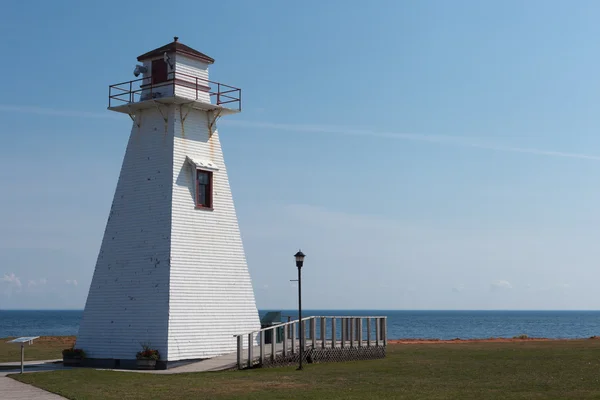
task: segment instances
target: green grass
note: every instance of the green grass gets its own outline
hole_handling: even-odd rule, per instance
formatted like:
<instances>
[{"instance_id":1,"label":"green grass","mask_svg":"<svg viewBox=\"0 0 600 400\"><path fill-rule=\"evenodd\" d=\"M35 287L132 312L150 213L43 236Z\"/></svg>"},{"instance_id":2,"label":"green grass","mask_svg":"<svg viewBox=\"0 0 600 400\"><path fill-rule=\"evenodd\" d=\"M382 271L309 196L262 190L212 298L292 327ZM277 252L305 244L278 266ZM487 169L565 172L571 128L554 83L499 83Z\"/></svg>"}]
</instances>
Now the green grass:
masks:
<instances>
[{"instance_id":1,"label":"green grass","mask_svg":"<svg viewBox=\"0 0 600 400\"><path fill-rule=\"evenodd\" d=\"M161 375L81 369L19 375L12 375L16 379L73 399L322 399L536 399L600 399L600 341L592 340L538 342L429 344L389 345L387 359L369 361L307 365L304 371L297 371L293 368L265 369L211 373Z\"/></svg>"},{"instance_id":2,"label":"green grass","mask_svg":"<svg viewBox=\"0 0 600 400\"><path fill-rule=\"evenodd\" d=\"M75 340L74 336L66 336L62 337L41 337L35 340L32 345L25 344L25 361L39 360L58 359L62 359L62 350L71 347ZM20 363L21 355L21 351L20 344L10 343L5 343L13 338L0 338L0 362L11 362Z\"/></svg>"}]
</instances>

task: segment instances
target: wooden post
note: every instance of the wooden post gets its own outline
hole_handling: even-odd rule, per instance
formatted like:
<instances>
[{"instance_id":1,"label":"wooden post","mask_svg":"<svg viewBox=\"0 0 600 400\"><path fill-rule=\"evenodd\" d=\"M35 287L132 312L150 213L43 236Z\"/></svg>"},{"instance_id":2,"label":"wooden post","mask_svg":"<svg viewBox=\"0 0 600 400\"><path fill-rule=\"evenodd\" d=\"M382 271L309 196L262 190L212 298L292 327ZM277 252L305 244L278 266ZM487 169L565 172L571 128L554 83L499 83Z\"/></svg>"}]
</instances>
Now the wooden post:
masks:
<instances>
[{"instance_id":1,"label":"wooden post","mask_svg":"<svg viewBox=\"0 0 600 400\"><path fill-rule=\"evenodd\" d=\"M243 337L244 336L241 335L237 336L237 365L238 369L242 369L243 349Z\"/></svg>"},{"instance_id":2,"label":"wooden post","mask_svg":"<svg viewBox=\"0 0 600 400\"><path fill-rule=\"evenodd\" d=\"M357 331L358 347L363 347L363 343L362 342L363 338L362 329L362 318L358 318L357 321Z\"/></svg>"},{"instance_id":3,"label":"wooden post","mask_svg":"<svg viewBox=\"0 0 600 400\"><path fill-rule=\"evenodd\" d=\"M366 317L366 321L367 339L367 347L370 347L371 345L371 319L369 316L367 319Z\"/></svg>"},{"instance_id":4,"label":"wooden post","mask_svg":"<svg viewBox=\"0 0 600 400\"><path fill-rule=\"evenodd\" d=\"M287 344L288 339L289 325L286 325L283 330L283 338L282 349L282 353L284 357L287 356L288 352L288 348Z\"/></svg>"},{"instance_id":5,"label":"wooden post","mask_svg":"<svg viewBox=\"0 0 600 400\"><path fill-rule=\"evenodd\" d=\"M248 368L252 368L253 364L253 333L249 333L251 334L248 334L248 363L247 361Z\"/></svg>"},{"instance_id":6,"label":"wooden post","mask_svg":"<svg viewBox=\"0 0 600 400\"><path fill-rule=\"evenodd\" d=\"M383 317L385 318L382 318L382 326L381 331L382 329L383 342L383 346L387 346L387 317Z\"/></svg>"},{"instance_id":7,"label":"wooden post","mask_svg":"<svg viewBox=\"0 0 600 400\"><path fill-rule=\"evenodd\" d=\"M326 346L326 319L325 317L321 317L321 333L320 335L322 343L322 348L324 349Z\"/></svg>"},{"instance_id":8,"label":"wooden post","mask_svg":"<svg viewBox=\"0 0 600 400\"><path fill-rule=\"evenodd\" d=\"M336 318L334 317L331 318L331 322L332 342L332 348L335 348L336 346L337 339L336 334Z\"/></svg>"},{"instance_id":9,"label":"wooden post","mask_svg":"<svg viewBox=\"0 0 600 400\"><path fill-rule=\"evenodd\" d=\"M260 350L259 361L260 365L263 365L264 364L265 356L265 335L266 331L261 331L260 334Z\"/></svg>"},{"instance_id":10,"label":"wooden post","mask_svg":"<svg viewBox=\"0 0 600 400\"><path fill-rule=\"evenodd\" d=\"M351 318L350 318L348 322L349 322L349 339L351 349L353 346L354 348L355 334L355 318L353 317Z\"/></svg>"},{"instance_id":11,"label":"wooden post","mask_svg":"<svg viewBox=\"0 0 600 400\"><path fill-rule=\"evenodd\" d=\"M380 318L376 318L375 328L376 326L375 334L376 338L375 339L375 343L376 347L379 347L380 345Z\"/></svg>"},{"instance_id":12,"label":"wooden post","mask_svg":"<svg viewBox=\"0 0 600 400\"><path fill-rule=\"evenodd\" d=\"M311 331L312 347L313 349L316 348L316 343L317 339L316 334L316 318L314 317L312 317L310 324Z\"/></svg>"},{"instance_id":13,"label":"wooden post","mask_svg":"<svg viewBox=\"0 0 600 400\"><path fill-rule=\"evenodd\" d=\"M341 348L345 348L346 336L347 322L347 318L342 318L341 321Z\"/></svg>"},{"instance_id":14,"label":"wooden post","mask_svg":"<svg viewBox=\"0 0 600 400\"><path fill-rule=\"evenodd\" d=\"M272 329L273 335L272 333L271 352L270 357L271 361L275 361L276 350L277 336L277 328L276 326Z\"/></svg>"},{"instance_id":15,"label":"wooden post","mask_svg":"<svg viewBox=\"0 0 600 400\"><path fill-rule=\"evenodd\" d=\"M295 344L296 340L296 324L295 322L289 325L293 326L292 327L291 332L291 343L292 341L291 348L291 352L292 354L296 354L296 348Z\"/></svg>"},{"instance_id":16,"label":"wooden post","mask_svg":"<svg viewBox=\"0 0 600 400\"><path fill-rule=\"evenodd\" d=\"M347 334L347 338L350 342L352 339L352 323L351 318L347 318L346 322L347 326L346 328Z\"/></svg>"}]
</instances>

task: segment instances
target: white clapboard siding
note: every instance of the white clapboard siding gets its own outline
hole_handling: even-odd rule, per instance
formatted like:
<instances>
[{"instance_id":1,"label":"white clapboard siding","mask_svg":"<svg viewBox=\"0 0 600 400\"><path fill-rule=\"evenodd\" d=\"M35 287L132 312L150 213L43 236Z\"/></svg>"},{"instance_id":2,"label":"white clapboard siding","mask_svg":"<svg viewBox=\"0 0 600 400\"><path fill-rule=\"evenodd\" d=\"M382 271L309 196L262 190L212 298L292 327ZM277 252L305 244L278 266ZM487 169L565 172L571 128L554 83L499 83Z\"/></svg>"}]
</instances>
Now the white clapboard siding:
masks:
<instances>
[{"instance_id":1,"label":"white clapboard siding","mask_svg":"<svg viewBox=\"0 0 600 400\"><path fill-rule=\"evenodd\" d=\"M76 346L85 350L89 358L134 359L141 343L149 343L167 356L167 341L169 306L169 293L172 180L172 125L165 133L165 122L157 109L146 109L137 118L140 128L134 125L131 132L90 288L78 334Z\"/></svg>"},{"instance_id":2,"label":"white clapboard siding","mask_svg":"<svg viewBox=\"0 0 600 400\"><path fill-rule=\"evenodd\" d=\"M246 261L228 177L217 130L210 135L208 129L208 113L192 109L183 123L180 115L188 113L186 108L182 113L175 111L173 171L174 175L172 223L169 342L169 359L192 358L204 358L235 351L236 347L235 334L257 330L260 326L252 285ZM219 170L213 171L213 210L195 209L195 185L193 178L194 168L186 161L186 157L213 162Z\"/></svg>"},{"instance_id":3,"label":"white clapboard siding","mask_svg":"<svg viewBox=\"0 0 600 400\"><path fill-rule=\"evenodd\" d=\"M208 64L176 53L174 66L175 70L175 76L178 82L175 88L175 95L189 99L207 102L211 101L209 93L210 88L214 91L218 89L212 87L208 82ZM196 91L196 83L200 87Z\"/></svg>"},{"instance_id":4,"label":"white clapboard siding","mask_svg":"<svg viewBox=\"0 0 600 400\"><path fill-rule=\"evenodd\" d=\"M141 112L140 128L133 126L78 336L76 346L85 350L89 358L134 359L141 343L148 343L159 350L164 361L206 358L235 351L236 345L233 335L260 329L259 319L218 133L209 134L207 111L181 109L176 105L161 105L162 115L154 106ZM185 158L212 162L218 169L213 172L213 210L196 209L193 169ZM163 115L169 119L166 124Z\"/></svg>"}]
</instances>

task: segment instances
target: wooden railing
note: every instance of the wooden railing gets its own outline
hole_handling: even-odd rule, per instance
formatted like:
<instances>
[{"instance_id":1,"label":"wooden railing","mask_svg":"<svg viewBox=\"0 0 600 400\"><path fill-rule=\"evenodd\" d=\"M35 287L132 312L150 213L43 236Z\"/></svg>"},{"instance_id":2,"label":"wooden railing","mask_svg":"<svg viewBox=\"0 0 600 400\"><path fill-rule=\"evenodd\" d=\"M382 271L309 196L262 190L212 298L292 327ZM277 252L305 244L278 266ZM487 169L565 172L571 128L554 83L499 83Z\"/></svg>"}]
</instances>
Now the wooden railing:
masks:
<instances>
[{"instance_id":1,"label":"wooden railing","mask_svg":"<svg viewBox=\"0 0 600 400\"><path fill-rule=\"evenodd\" d=\"M302 345L304 350L334 350L339 353L347 349L382 347L387 347L387 317L383 316L310 316L302 319L301 323L297 320L283 323L244 334L234 335L237 339L237 365L239 369L252 367L256 364L263 365L268 361L274 364L278 358L296 355ZM271 343L265 343L265 337L270 332ZM301 329L304 333L304 342L299 340ZM278 342L278 330L282 335L281 341ZM255 346L256 339L260 345ZM247 346L244 350L244 341Z\"/></svg>"}]
</instances>

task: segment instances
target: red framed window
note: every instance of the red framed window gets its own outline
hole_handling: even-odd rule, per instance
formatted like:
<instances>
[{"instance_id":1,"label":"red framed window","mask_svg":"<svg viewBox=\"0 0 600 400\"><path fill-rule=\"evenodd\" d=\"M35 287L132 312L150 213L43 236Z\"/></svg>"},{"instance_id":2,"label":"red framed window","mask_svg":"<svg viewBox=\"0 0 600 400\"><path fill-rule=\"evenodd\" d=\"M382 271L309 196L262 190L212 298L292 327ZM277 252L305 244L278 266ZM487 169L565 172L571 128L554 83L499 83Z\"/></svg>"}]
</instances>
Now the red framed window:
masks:
<instances>
[{"instance_id":1,"label":"red framed window","mask_svg":"<svg viewBox=\"0 0 600 400\"><path fill-rule=\"evenodd\" d=\"M196 172L196 207L203 208L213 208L213 200L212 196L213 192L213 173L210 171L199 170L199 168Z\"/></svg>"}]
</instances>

